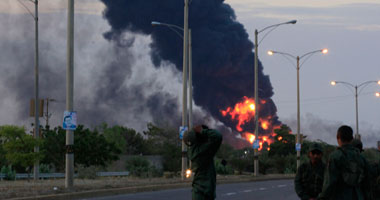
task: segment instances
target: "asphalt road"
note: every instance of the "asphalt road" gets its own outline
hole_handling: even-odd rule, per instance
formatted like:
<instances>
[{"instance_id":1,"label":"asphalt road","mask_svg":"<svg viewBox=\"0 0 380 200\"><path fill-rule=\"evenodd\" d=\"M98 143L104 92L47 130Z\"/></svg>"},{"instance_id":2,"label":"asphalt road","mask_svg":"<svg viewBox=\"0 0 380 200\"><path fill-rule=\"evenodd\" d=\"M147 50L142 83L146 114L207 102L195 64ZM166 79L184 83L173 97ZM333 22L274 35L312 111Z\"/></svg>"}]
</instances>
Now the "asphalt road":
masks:
<instances>
[{"instance_id":1,"label":"asphalt road","mask_svg":"<svg viewBox=\"0 0 380 200\"><path fill-rule=\"evenodd\" d=\"M293 180L275 180L273 181L267 181L253 182L241 183L227 184L217 185L216 189L217 197L216 199L241 200L250 200L254 199L263 200L294 200L298 199L296 194L294 190L294 185ZM150 199L159 200L191 200L191 188L182 188L180 189L164 190L151 192L147 192L114 196L102 197L86 199L87 200L152 200Z\"/></svg>"}]
</instances>

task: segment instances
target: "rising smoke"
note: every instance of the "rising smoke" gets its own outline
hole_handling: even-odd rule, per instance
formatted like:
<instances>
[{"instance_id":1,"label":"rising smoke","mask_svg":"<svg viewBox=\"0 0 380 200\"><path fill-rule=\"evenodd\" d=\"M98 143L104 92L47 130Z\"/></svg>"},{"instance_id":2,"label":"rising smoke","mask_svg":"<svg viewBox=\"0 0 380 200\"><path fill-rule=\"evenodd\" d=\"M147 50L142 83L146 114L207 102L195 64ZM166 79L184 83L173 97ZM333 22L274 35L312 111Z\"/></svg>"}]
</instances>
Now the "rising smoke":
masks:
<instances>
[{"instance_id":1,"label":"rising smoke","mask_svg":"<svg viewBox=\"0 0 380 200\"><path fill-rule=\"evenodd\" d=\"M171 0L163 1L152 1L113 0L103 2L105 6L104 16L107 22L99 16L78 11L75 16L75 74L74 107L78 114L79 123L89 126L106 122L110 124L120 124L142 131L145 127L147 122L166 123L176 126L180 125L181 91L182 39L173 32L163 27L152 27L150 22L154 20L183 26L183 2ZM235 123L220 116L220 110L233 105L245 96L253 97L253 44L248 39L248 35L243 26L238 22L231 7L221 1L212 0L208 1L193 0L190 7L190 25L193 35L194 98L195 102L195 123L207 122L223 129L221 122L229 126L224 130L234 129ZM1 84L0 91L2 95L0 120L1 124L9 123L24 124L33 121L28 117L29 101L34 95L34 20L25 12L14 14L3 14L0 23L4 28L0 33L1 61ZM58 101L50 104L49 110L53 113L50 123L54 126L60 125L65 104L66 39L66 9L51 12L40 12L40 98L54 98ZM267 101L261 113L264 116L274 116L277 122L275 106L270 98L273 94L271 85L260 64L259 66L260 96ZM64 7L60 1L51 1L51 7ZM12 8L23 9L14 1L8 0ZM253 129L252 123L246 127Z\"/></svg>"},{"instance_id":2,"label":"rising smoke","mask_svg":"<svg viewBox=\"0 0 380 200\"><path fill-rule=\"evenodd\" d=\"M222 0L192 0L189 13L189 26L192 30L193 58L193 86L195 103L211 113L216 118L230 127L235 127L235 123L221 116L220 110L232 106L245 96L252 97L254 93L254 65L253 43L248 39L248 35L242 24L237 21L233 9ZM104 35L108 40L119 42L122 35L125 31L131 31L135 33L148 35L152 36L151 53L152 61L158 68L164 60L174 63L178 70L182 71L182 39L174 32L165 27L152 27L151 22L156 21L183 26L183 1L173 0L158 1L154 0L101 0L107 6L104 15L113 29ZM279 124L276 114L277 110L271 98L273 92L269 77L263 74L263 68L260 62L259 67L259 96L267 102L260 111L261 116L272 116L274 124ZM253 123L248 123L244 128L253 130Z\"/></svg>"}]
</instances>

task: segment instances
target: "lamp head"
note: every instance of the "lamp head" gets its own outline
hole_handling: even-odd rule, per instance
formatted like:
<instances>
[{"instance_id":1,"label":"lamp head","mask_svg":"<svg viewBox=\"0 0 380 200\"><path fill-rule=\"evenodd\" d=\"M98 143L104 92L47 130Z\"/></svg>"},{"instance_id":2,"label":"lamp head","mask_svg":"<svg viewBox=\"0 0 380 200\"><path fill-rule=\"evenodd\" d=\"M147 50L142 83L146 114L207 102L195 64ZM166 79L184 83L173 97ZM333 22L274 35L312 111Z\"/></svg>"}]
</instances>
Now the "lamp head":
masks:
<instances>
[{"instance_id":1,"label":"lamp head","mask_svg":"<svg viewBox=\"0 0 380 200\"><path fill-rule=\"evenodd\" d=\"M153 21L151 22L152 26L156 25L160 25L162 23L155 21Z\"/></svg>"},{"instance_id":2,"label":"lamp head","mask_svg":"<svg viewBox=\"0 0 380 200\"><path fill-rule=\"evenodd\" d=\"M297 20L292 20L288 22L285 23L290 24L296 24Z\"/></svg>"},{"instance_id":3,"label":"lamp head","mask_svg":"<svg viewBox=\"0 0 380 200\"><path fill-rule=\"evenodd\" d=\"M268 55L273 55L274 53L274 51L270 50L266 53L268 53Z\"/></svg>"},{"instance_id":4,"label":"lamp head","mask_svg":"<svg viewBox=\"0 0 380 200\"><path fill-rule=\"evenodd\" d=\"M324 54L327 54L328 53L328 49L326 48L324 49L323 49L320 51Z\"/></svg>"},{"instance_id":5,"label":"lamp head","mask_svg":"<svg viewBox=\"0 0 380 200\"><path fill-rule=\"evenodd\" d=\"M380 85L380 80L376 83Z\"/></svg>"},{"instance_id":6,"label":"lamp head","mask_svg":"<svg viewBox=\"0 0 380 200\"><path fill-rule=\"evenodd\" d=\"M331 81L330 84L334 86L336 85L336 81Z\"/></svg>"},{"instance_id":7,"label":"lamp head","mask_svg":"<svg viewBox=\"0 0 380 200\"><path fill-rule=\"evenodd\" d=\"M375 95L376 97L380 97L380 92L376 92Z\"/></svg>"}]
</instances>

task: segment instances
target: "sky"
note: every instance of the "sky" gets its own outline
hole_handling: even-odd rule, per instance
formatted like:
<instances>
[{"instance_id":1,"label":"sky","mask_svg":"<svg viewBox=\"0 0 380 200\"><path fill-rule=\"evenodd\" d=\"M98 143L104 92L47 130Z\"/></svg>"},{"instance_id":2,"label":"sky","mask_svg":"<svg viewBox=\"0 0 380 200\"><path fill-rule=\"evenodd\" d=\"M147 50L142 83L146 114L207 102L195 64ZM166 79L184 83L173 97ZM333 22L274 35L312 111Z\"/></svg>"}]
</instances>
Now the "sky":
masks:
<instances>
[{"instance_id":1,"label":"sky","mask_svg":"<svg viewBox=\"0 0 380 200\"><path fill-rule=\"evenodd\" d=\"M280 26L272 32L260 43L258 55L264 67L264 73L269 75L274 91L273 99L277 107L279 119L290 126L295 133L296 127L296 72L294 59L288 60L280 55L267 56L267 50L275 50L301 56L305 53L327 47L329 51L328 55L315 54L302 65L300 70L301 132L313 140L319 139L336 145L335 135L336 129L343 124L351 125L355 131L355 102L353 91L341 84L334 86L329 85L332 80L349 82L354 85L373 80L380 80L380 65L377 61L380 50L380 41L378 37L380 30L380 2L376 0L328 0L311 1L291 0L225 0L236 12L237 20L244 25L252 41L254 41L254 29L260 30L270 25L296 19L298 24ZM75 65L89 67L77 67L75 77L77 100L76 106L87 106L97 95L90 89L102 86L102 70L98 69L98 65L105 66L109 63L126 56L133 60L133 67L129 68L130 75L122 84L136 85L128 91L144 86L146 90L138 94L144 97L154 96L157 90L164 91L165 96L179 103L181 96L180 74L171 63L164 63L162 68L154 68L148 55L150 40L149 36L126 36L134 40L131 51L119 56L116 46L104 39L102 34L111 28L101 15L105 5L95 0L76 0L76 54ZM21 94L15 94L8 88L15 76L16 66L23 62L19 67L33 66L24 60L33 59L33 48L26 49L25 46L33 47L33 19L16 0L0 0L0 25L5 28L0 29L0 45L3 51L1 68L6 72L0 75L0 111L0 124L24 124L32 122L32 118L20 122L19 115L13 111L18 110L26 103L18 101ZM42 61L41 66L54 66L57 74L64 74L65 65L66 13L66 1L54 0L40 0L41 48L45 48L40 56L47 56L53 60ZM380 90L380 86L372 84L364 88L359 95L359 125L365 146L375 146L380 137L379 113L380 99L375 97L374 93ZM144 106L145 101L139 101L131 95L125 101L134 102L129 112L136 113L133 117L124 115L117 111L118 107L110 102L98 106L105 109L114 108L107 115L120 120L116 122L139 130L143 129L146 123L152 120L152 109L141 108L137 112L135 108ZM53 110L62 110L64 106L64 94L57 87L53 95L59 101L51 105ZM51 119L52 123L60 123L62 117L60 111L56 111ZM23 1L28 8L33 10L33 5L28 1ZM196 112L207 115L201 108L195 107ZM176 84L164 83L168 79L176 80ZM33 80L32 76L25 79L25 84ZM43 42L51 39L55 42ZM17 58L9 57L16 54ZM65 79L56 78L61 82ZM150 80L148 84L145 80Z\"/></svg>"}]
</instances>

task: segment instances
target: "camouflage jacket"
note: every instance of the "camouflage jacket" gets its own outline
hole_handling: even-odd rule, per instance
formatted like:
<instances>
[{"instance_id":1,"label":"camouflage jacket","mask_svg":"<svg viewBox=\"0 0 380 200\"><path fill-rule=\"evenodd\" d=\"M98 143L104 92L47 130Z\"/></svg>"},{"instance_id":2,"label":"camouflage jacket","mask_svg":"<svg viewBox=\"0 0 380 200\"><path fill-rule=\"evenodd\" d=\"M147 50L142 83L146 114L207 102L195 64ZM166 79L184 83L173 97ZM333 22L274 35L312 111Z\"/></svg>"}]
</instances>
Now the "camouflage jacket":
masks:
<instances>
[{"instance_id":1,"label":"camouflage jacket","mask_svg":"<svg viewBox=\"0 0 380 200\"><path fill-rule=\"evenodd\" d=\"M202 198L211 199L215 199L216 195L215 193L216 183L216 174L213 157L214 157L221 144L222 140L222 135L218 131L211 129L203 129L201 133L197 136L199 137L198 141L190 146L188 150L188 155L191 162L192 171L194 172L194 176L192 186L193 200L198 198L193 196L202 196Z\"/></svg>"},{"instance_id":2,"label":"camouflage jacket","mask_svg":"<svg viewBox=\"0 0 380 200\"><path fill-rule=\"evenodd\" d=\"M318 199L343 200L364 200L371 199L368 172L368 163L356 148L354 148L351 144L347 144L340 147L336 150L330 154L325 173L323 187L322 191L318 197Z\"/></svg>"},{"instance_id":3,"label":"camouflage jacket","mask_svg":"<svg viewBox=\"0 0 380 200\"><path fill-rule=\"evenodd\" d=\"M323 181L325 168L326 165L322 162L321 162L315 166L312 165L311 162L306 162L308 163L304 163L298 168L294 183L295 183L295 189L298 196L303 200L308 200L311 198L316 198L318 195L322 190Z\"/></svg>"}]
</instances>

